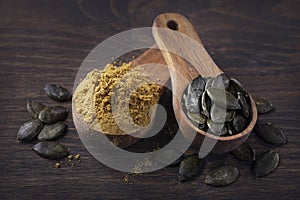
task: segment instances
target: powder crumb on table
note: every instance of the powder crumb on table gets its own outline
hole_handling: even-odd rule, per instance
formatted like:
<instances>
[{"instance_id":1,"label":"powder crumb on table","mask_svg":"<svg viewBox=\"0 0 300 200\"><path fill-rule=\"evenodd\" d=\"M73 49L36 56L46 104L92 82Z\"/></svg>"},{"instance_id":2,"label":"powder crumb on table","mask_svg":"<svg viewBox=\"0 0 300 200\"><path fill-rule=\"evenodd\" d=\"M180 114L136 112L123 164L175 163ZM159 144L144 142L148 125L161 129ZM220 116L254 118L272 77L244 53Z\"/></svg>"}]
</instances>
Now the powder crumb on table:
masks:
<instances>
[{"instance_id":1,"label":"powder crumb on table","mask_svg":"<svg viewBox=\"0 0 300 200\"><path fill-rule=\"evenodd\" d=\"M57 162L58 163L55 163L54 167L57 168L61 168L61 164Z\"/></svg>"},{"instance_id":2,"label":"powder crumb on table","mask_svg":"<svg viewBox=\"0 0 300 200\"><path fill-rule=\"evenodd\" d=\"M124 183L129 183L129 182L130 177L129 174L124 174L124 175L123 179Z\"/></svg>"}]
</instances>

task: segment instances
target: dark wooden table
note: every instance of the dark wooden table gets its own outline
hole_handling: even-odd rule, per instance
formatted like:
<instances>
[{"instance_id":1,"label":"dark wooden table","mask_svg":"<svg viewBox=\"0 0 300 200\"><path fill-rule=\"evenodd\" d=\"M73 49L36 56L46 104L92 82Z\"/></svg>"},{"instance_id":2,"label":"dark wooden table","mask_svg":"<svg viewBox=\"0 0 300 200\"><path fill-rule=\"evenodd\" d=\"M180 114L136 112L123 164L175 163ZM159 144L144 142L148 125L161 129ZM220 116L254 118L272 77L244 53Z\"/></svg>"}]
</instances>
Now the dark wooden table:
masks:
<instances>
[{"instance_id":1,"label":"dark wooden table","mask_svg":"<svg viewBox=\"0 0 300 200\"><path fill-rule=\"evenodd\" d=\"M49 1L32 0L28 1L8 0L0 0L0 7L0 83L1 87L0 108L1 137L0 142L0 199L66 199L81 198L94 199L188 199L229 198L288 199L299 198L300 174L299 126L300 102L300 4L297 0L240 1L210 1L206 0L192 1L166 1L162 0L146 1L127 0L118 2L114 1L79 0ZM20 125L29 119L26 109L26 100L30 99L50 105L60 104L48 99L43 90L43 86L48 83L59 83L71 91L78 68L87 54L98 44L110 36L131 28L151 26L155 16L164 12L178 12L189 18L199 34L212 57L223 70L241 81L251 94L269 99L275 105L275 110L266 115L260 116L260 121L270 121L284 129L289 141L285 146L273 149L279 152L281 158L280 165L275 172L266 177L258 179L251 175L248 165L240 164L229 155L213 156L208 157L202 173L194 181L182 183L177 180L177 168L168 168L138 176L129 175L129 183L125 183L123 179L124 173L106 167L90 155L81 142L75 129L70 115L68 119L69 130L60 142L71 148L73 152L82 154L82 163L76 163L74 168L65 165L60 169L53 168L55 161L43 159L36 155L31 148L34 143L21 143L16 140L16 134ZM203 181L208 168L223 162L239 167L240 175L236 183L224 188L215 188L205 185ZM263 146L251 136L250 140L259 154L269 148ZM63 103L67 106L71 108L71 103Z\"/></svg>"}]
</instances>

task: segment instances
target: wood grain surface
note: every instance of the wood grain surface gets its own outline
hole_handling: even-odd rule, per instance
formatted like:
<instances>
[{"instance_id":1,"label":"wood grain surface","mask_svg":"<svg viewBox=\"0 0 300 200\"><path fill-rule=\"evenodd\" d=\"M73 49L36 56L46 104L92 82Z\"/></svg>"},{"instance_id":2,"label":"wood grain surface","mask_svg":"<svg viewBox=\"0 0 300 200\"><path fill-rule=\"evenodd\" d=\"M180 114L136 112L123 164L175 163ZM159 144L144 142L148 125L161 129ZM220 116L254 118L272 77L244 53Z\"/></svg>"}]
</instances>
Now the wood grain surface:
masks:
<instances>
[{"instance_id":1,"label":"wood grain surface","mask_svg":"<svg viewBox=\"0 0 300 200\"><path fill-rule=\"evenodd\" d=\"M197 1L135 0L110 1L82 0L43 1L35 0L22 1L14 0L5 1L1 0L0 5L0 113L1 130L0 135L0 199L216 199L299 199L300 171L299 129L300 106L300 3L296 0L269 0L263 1L243 0L215 1L201 0ZM163 12L177 12L187 17L195 27L209 53L220 68L240 80L252 95L265 98L273 102L275 110L268 114L259 116L259 121L265 122L269 121L284 129L289 142L281 148L271 148L279 152L281 159L280 164L275 172L264 178L256 179L251 173L248 165L242 164L233 159L229 154L207 156L202 173L193 181L182 183L177 180L178 168L165 168L161 170L141 175L129 175L129 183L123 182L124 174L102 164L90 155L81 142L75 129L70 115L68 119L68 130L64 137L59 140L74 152L82 154L82 161L71 168L65 159L62 169L54 169L55 161L41 158L32 151L31 147L35 142L21 143L15 139L19 126L29 119L26 109L26 100L29 99L42 102L48 105L65 105L71 108L71 103L57 103L48 98L42 89L46 83L59 83L71 91L78 68L87 54L97 45L108 37L131 28L151 26L155 17ZM234 184L221 188L215 188L205 185L203 182L209 168L223 163L230 164L240 169L240 176ZM170 108L168 123L155 139L138 143L129 149L133 151L142 151L145 147L157 146L157 139L171 139L165 135L177 127ZM270 148L264 146L251 135L250 140L258 154ZM168 91L163 100L166 105L170 105L170 94Z\"/></svg>"}]
</instances>

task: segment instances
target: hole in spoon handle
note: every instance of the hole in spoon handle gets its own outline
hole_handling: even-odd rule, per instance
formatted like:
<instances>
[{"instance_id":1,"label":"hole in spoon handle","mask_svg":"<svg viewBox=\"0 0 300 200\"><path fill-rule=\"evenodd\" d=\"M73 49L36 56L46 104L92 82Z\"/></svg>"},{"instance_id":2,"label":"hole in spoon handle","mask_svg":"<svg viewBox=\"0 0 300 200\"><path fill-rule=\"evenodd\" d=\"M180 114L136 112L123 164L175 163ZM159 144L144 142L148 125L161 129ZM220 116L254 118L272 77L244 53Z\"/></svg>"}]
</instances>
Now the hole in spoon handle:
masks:
<instances>
[{"instance_id":1,"label":"hole in spoon handle","mask_svg":"<svg viewBox=\"0 0 300 200\"><path fill-rule=\"evenodd\" d=\"M160 15L154 20L153 29L153 35L159 48L161 49L165 59L169 67L178 72L183 74L187 79L191 80L200 75L204 77L216 76L223 72L216 65L205 49L197 33L188 19L183 16L179 14L173 13L166 13ZM156 27L160 28L164 28L168 30L156 29ZM171 30L173 31L166 31ZM187 64L190 63L191 65Z\"/></svg>"}]
</instances>

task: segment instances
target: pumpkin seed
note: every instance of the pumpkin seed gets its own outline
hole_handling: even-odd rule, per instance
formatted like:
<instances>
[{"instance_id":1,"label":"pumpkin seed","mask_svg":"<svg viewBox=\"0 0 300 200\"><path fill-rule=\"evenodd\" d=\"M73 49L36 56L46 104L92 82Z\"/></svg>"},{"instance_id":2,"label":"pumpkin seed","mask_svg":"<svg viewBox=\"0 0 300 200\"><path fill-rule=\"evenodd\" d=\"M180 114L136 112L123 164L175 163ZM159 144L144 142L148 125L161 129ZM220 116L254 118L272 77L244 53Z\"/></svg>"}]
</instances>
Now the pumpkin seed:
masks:
<instances>
[{"instance_id":1,"label":"pumpkin seed","mask_svg":"<svg viewBox=\"0 0 300 200\"><path fill-rule=\"evenodd\" d=\"M227 109L226 116L225 117L225 121L229 122L232 121L234 117L236 112L234 111L236 110L231 110Z\"/></svg>"},{"instance_id":2,"label":"pumpkin seed","mask_svg":"<svg viewBox=\"0 0 300 200\"><path fill-rule=\"evenodd\" d=\"M266 123L268 124L256 124L255 128L254 129L257 136L266 142L271 143L269 144L277 145L277 146L285 144L287 141L287 139L285 135L282 130L274 126L270 123Z\"/></svg>"},{"instance_id":3,"label":"pumpkin seed","mask_svg":"<svg viewBox=\"0 0 300 200\"><path fill-rule=\"evenodd\" d=\"M231 93L236 94L238 92L240 92L246 96L244 97L248 98L249 95L248 94L245 90L242 84L237 80L233 78L230 78L230 85L232 86L232 90L235 91Z\"/></svg>"},{"instance_id":4,"label":"pumpkin seed","mask_svg":"<svg viewBox=\"0 0 300 200\"><path fill-rule=\"evenodd\" d=\"M199 107L199 98L195 96L197 95L194 93L189 93L183 96L184 102L185 107L188 112L194 113L198 113L200 112Z\"/></svg>"},{"instance_id":5,"label":"pumpkin seed","mask_svg":"<svg viewBox=\"0 0 300 200\"><path fill-rule=\"evenodd\" d=\"M202 95L201 102L203 114L207 117L210 118L210 112L209 114L211 106L211 102L207 95L207 94L206 90Z\"/></svg>"},{"instance_id":6,"label":"pumpkin seed","mask_svg":"<svg viewBox=\"0 0 300 200\"><path fill-rule=\"evenodd\" d=\"M273 107L272 103L264 99L256 97L254 97L254 99L257 109L257 111L259 114L263 114L268 112L272 110L273 108Z\"/></svg>"},{"instance_id":7,"label":"pumpkin seed","mask_svg":"<svg viewBox=\"0 0 300 200\"><path fill-rule=\"evenodd\" d=\"M45 123L54 123L60 121L62 121L66 119L68 115L68 109L66 107L60 106L54 106L50 107L46 107L40 112L39 117L40 120Z\"/></svg>"},{"instance_id":8,"label":"pumpkin seed","mask_svg":"<svg viewBox=\"0 0 300 200\"><path fill-rule=\"evenodd\" d=\"M224 127L224 123L215 123L211 121L213 120L207 119L207 124L209 129L208 132L218 136L225 135L227 133L227 129L225 125Z\"/></svg>"},{"instance_id":9,"label":"pumpkin seed","mask_svg":"<svg viewBox=\"0 0 300 200\"><path fill-rule=\"evenodd\" d=\"M62 135L66 128L66 122L58 122L53 124L47 125L45 125L41 131L38 136L38 140L51 140L56 138Z\"/></svg>"},{"instance_id":10,"label":"pumpkin seed","mask_svg":"<svg viewBox=\"0 0 300 200\"><path fill-rule=\"evenodd\" d=\"M205 92L208 88L212 87L212 86L214 79L213 77L210 77L206 78Z\"/></svg>"},{"instance_id":11,"label":"pumpkin seed","mask_svg":"<svg viewBox=\"0 0 300 200\"><path fill-rule=\"evenodd\" d=\"M255 160L255 151L249 143L246 142L244 143L240 146L231 152L232 155L237 159L241 161L246 161L251 162Z\"/></svg>"},{"instance_id":12,"label":"pumpkin seed","mask_svg":"<svg viewBox=\"0 0 300 200\"><path fill-rule=\"evenodd\" d=\"M191 87L192 88L189 90L192 90L187 92L191 92L195 93L198 98L201 96L204 90L205 84L205 79L200 76L199 76L193 80L190 85Z\"/></svg>"},{"instance_id":13,"label":"pumpkin seed","mask_svg":"<svg viewBox=\"0 0 300 200\"><path fill-rule=\"evenodd\" d=\"M68 155L68 150L66 147L55 141L42 141L33 146L33 150L37 152L41 157L53 159L58 159L64 157Z\"/></svg>"},{"instance_id":14,"label":"pumpkin seed","mask_svg":"<svg viewBox=\"0 0 300 200\"><path fill-rule=\"evenodd\" d=\"M206 177L204 182L209 185L216 186L225 186L233 183L237 178L239 174L239 170L235 167L224 165L225 166L221 166L210 169Z\"/></svg>"},{"instance_id":15,"label":"pumpkin seed","mask_svg":"<svg viewBox=\"0 0 300 200\"><path fill-rule=\"evenodd\" d=\"M243 131L248 125L248 123L247 119L240 115L235 115L235 116L232 123L233 123L233 127L238 133Z\"/></svg>"},{"instance_id":16,"label":"pumpkin seed","mask_svg":"<svg viewBox=\"0 0 300 200\"><path fill-rule=\"evenodd\" d=\"M181 181L186 181L191 179L195 176L200 172L202 162L199 158L197 154L193 154L193 155L188 156L183 159L180 164L178 179Z\"/></svg>"},{"instance_id":17,"label":"pumpkin seed","mask_svg":"<svg viewBox=\"0 0 300 200\"><path fill-rule=\"evenodd\" d=\"M214 103L213 102L210 110L210 120L211 118L212 122L217 123L224 123L226 120L226 114L227 116L226 108L224 108Z\"/></svg>"},{"instance_id":18,"label":"pumpkin seed","mask_svg":"<svg viewBox=\"0 0 300 200\"><path fill-rule=\"evenodd\" d=\"M274 171L277 167L279 163L279 154L276 152L272 151L268 151L263 153L259 156L257 158L253 164L253 169L256 177L262 177L267 175Z\"/></svg>"},{"instance_id":19,"label":"pumpkin seed","mask_svg":"<svg viewBox=\"0 0 300 200\"><path fill-rule=\"evenodd\" d=\"M220 106L225 107L223 108L234 109L241 109L241 108L237 99L230 93L228 91L216 88L212 88L212 87L207 89L207 93L211 100Z\"/></svg>"},{"instance_id":20,"label":"pumpkin seed","mask_svg":"<svg viewBox=\"0 0 300 200\"><path fill-rule=\"evenodd\" d=\"M199 114L188 112L187 111L187 115L192 122L193 122L198 126L199 124L203 124L206 123L206 117L203 115L199 113Z\"/></svg>"},{"instance_id":21,"label":"pumpkin seed","mask_svg":"<svg viewBox=\"0 0 300 200\"><path fill-rule=\"evenodd\" d=\"M17 137L18 140L28 140L32 139L37 136L43 127L43 123L38 119L33 120L28 122L26 122L19 128L18 132Z\"/></svg>"},{"instance_id":22,"label":"pumpkin seed","mask_svg":"<svg viewBox=\"0 0 300 200\"><path fill-rule=\"evenodd\" d=\"M67 89L66 89L63 87L59 85L51 84L47 84L44 89L48 96L54 100L59 101L67 101L69 100L71 96Z\"/></svg>"},{"instance_id":23,"label":"pumpkin seed","mask_svg":"<svg viewBox=\"0 0 300 200\"><path fill-rule=\"evenodd\" d=\"M246 100L245 96L240 92L237 92L237 98L242 108L243 115L247 118L250 116L250 110L249 105Z\"/></svg>"},{"instance_id":24,"label":"pumpkin seed","mask_svg":"<svg viewBox=\"0 0 300 200\"><path fill-rule=\"evenodd\" d=\"M30 100L28 100L27 103L27 110L29 114L33 119L37 119L40 112L44 109L45 105L39 102L34 102Z\"/></svg>"},{"instance_id":25,"label":"pumpkin seed","mask_svg":"<svg viewBox=\"0 0 300 200\"><path fill-rule=\"evenodd\" d=\"M225 75L218 75L217 77L213 78L212 82L210 87L212 87L225 90L227 87L228 89L229 84L229 79L227 83L225 83L223 78L227 79L225 78L227 77L222 77Z\"/></svg>"},{"instance_id":26,"label":"pumpkin seed","mask_svg":"<svg viewBox=\"0 0 300 200\"><path fill-rule=\"evenodd\" d=\"M224 74L218 75L222 77L225 88L227 90L230 84L230 78L227 74L223 73Z\"/></svg>"}]
</instances>

